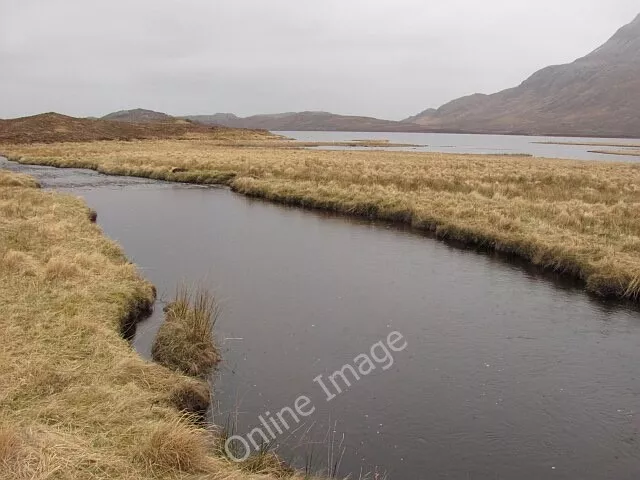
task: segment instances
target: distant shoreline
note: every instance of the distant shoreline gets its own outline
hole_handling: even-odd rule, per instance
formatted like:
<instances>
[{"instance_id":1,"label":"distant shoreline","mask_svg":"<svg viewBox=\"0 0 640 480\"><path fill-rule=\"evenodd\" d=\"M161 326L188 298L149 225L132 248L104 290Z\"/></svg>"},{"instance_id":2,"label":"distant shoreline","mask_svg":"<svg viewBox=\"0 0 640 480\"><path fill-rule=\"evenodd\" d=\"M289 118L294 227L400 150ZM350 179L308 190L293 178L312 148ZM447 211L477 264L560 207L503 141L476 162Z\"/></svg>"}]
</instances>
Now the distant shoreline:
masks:
<instances>
[{"instance_id":1,"label":"distant shoreline","mask_svg":"<svg viewBox=\"0 0 640 480\"><path fill-rule=\"evenodd\" d=\"M396 133L419 134L437 134L460 135L510 136L535 137L570 138L601 139L621 139L640 140L640 133L636 136L601 134L592 133L588 134L583 134L575 133L571 134L559 133L534 133L512 132L503 132L451 130L378 130L373 129L369 130L333 129L334 130L322 129L303 129L273 130L268 131L277 134L283 132L322 132L345 133ZM544 143L557 144L561 145L566 143L544 142L533 142L536 143ZM574 145L584 145L579 142Z\"/></svg>"}]
</instances>

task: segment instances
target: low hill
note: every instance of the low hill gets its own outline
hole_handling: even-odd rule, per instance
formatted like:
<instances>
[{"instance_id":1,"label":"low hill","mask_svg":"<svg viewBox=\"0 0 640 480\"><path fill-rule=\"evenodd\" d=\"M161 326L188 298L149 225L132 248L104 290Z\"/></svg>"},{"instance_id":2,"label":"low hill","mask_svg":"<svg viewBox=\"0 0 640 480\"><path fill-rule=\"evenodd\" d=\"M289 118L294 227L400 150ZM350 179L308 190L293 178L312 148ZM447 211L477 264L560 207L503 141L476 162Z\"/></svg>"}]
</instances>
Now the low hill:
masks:
<instances>
[{"instance_id":1,"label":"low hill","mask_svg":"<svg viewBox=\"0 0 640 480\"><path fill-rule=\"evenodd\" d=\"M243 118L229 113L220 113L212 115L200 115L183 117L194 121L209 125L219 125L236 128L263 129L273 131L345 131L380 132L421 131L420 126L398 122L378 119L370 117L337 115L327 112L308 112L295 112L257 115Z\"/></svg>"},{"instance_id":2,"label":"low hill","mask_svg":"<svg viewBox=\"0 0 640 480\"><path fill-rule=\"evenodd\" d=\"M111 113L102 117L101 120L106 120L136 123L170 122L175 120L175 118L167 114L150 110L142 109L134 109L132 110L124 110Z\"/></svg>"},{"instance_id":3,"label":"low hill","mask_svg":"<svg viewBox=\"0 0 640 480\"><path fill-rule=\"evenodd\" d=\"M478 133L501 133L580 136L625 137L640 137L640 14L634 21L620 29L611 39L598 49L570 64L547 67L537 72L517 87L491 95L475 94L452 101L436 110L430 109L406 120L430 130Z\"/></svg>"},{"instance_id":4,"label":"low hill","mask_svg":"<svg viewBox=\"0 0 640 480\"><path fill-rule=\"evenodd\" d=\"M8 120L0 120L0 143L36 143L75 142L105 140L124 140L178 138L191 138L195 136L206 136L215 139L240 139L273 138L267 131L252 131L209 126L199 124L185 120L173 119L168 122L142 123L135 123L95 119L79 118L53 113L46 113L38 115Z\"/></svg>"}]
</instances>

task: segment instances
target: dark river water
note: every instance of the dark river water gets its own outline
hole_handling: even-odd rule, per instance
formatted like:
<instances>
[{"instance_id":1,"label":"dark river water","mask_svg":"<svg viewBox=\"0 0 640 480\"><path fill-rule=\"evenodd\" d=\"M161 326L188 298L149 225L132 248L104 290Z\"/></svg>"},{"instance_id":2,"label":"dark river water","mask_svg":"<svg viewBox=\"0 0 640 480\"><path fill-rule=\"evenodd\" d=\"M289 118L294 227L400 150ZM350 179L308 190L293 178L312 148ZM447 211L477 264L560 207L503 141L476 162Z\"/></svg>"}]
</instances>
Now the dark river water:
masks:
<instances>
[{"instance_id":1,"label":"dark river water","mask_svg":"<svg viewBox=\"0 0 640 480\"><path fill-rule=\"evenodd\" d=\"M599 143L627 145L640 145L640 140L634 139L579 138L523 136L509 135L486 135L464 134L367 132L298 132L285 131L276 133L301 141L340 142L356 140L388 140L392 143L418 145L414 147L391 147L384 150L403 151L489 154L526 154L538 157L625 162L640 162L640 155L629 156L595 153L594 150L619 151L624 147L615 147L580 145L563 145L544 143L548 142L589 143ZM367 147L318 147L331 150L356 149L367 150Z\"/></svg>"},{"instance_id":2,"label":"dark river water","mask_svg":"<svg viewBox=\"0 0 640 480\"><path fill-rule=\"evenodd\" d=\"M640 475L640 312L628 305L598 301L581 292L580 286L503 257L467 250L390 226L284 207L242 197L227 190L105 176L88 171L19 166L5 162L0 165L35 175L46 185L81 196L98 212L98 221L108 236L119 242L144 275L158 287L161 306L181 280L205 280L215 291L224 309L216 333L225 359L215 383L215 420L222 424L230 416L237 417L240 436L261 425L257 416L291 406L300 395L308 396L315 410L297 429L278 437L283 455L303 463L311 456L318 469L341 458L340 473L357 479L362 472L387 472L390 479L498 479L637 480ZM381 364L330 401L313 378L339 370L395 330L407 339L406 350L392 353L394 363L385 371ZM163 317L159 307L154 315L140 326L134 344L144 356Z\"/></svg>"}]
</instances>

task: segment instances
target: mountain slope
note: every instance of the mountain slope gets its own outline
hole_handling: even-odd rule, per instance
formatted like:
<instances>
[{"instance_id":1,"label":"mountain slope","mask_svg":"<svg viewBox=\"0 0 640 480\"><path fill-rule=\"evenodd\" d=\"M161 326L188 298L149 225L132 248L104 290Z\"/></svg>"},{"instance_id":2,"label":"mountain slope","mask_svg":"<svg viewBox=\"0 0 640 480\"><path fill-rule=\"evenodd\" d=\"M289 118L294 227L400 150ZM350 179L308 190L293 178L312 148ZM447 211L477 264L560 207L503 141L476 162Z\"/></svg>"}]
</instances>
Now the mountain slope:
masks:
<instances>
[{"instance_id":1,"label":"mountain slope","mask_svg":"<svg viewBox=\"0 0 640 480\"><path fill-rule=\"evenodd\" d=\"M476 94L455 100L435 110L430 109L406 120L432 130L461 131L479 133L515 133L549 135L620 136L640 137L640 14L634 21L620 29L608 42L588 55L570 64L547 67L537 72L517 87L491 95Z\"/></svg>"},{"instance_id":2,"label":"mountain slope","mask_svg":"<svg viewBox=\"0 0 640 480\"><path fill-rule=\"evenodd\" d=\"M198 122L211 125L220 125L237 128L262 129L273 131L399 131L419 131L420 127L416 125L367 117L338 115L326 112L294 112L265 115L258 115L242 118L232 114L224 113L209 115L189 116L185 118Z\"/></svg>"}]
</instances>

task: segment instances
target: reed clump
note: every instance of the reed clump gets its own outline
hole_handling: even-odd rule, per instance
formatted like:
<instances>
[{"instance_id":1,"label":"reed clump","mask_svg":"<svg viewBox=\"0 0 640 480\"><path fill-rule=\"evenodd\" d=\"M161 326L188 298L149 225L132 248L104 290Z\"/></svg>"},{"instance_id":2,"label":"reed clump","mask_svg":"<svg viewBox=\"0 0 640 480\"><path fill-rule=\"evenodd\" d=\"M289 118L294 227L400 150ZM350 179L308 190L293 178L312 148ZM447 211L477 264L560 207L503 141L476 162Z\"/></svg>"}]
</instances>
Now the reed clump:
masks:
<instances>
[{"instance_id":1,"label":"reed clump","mask_svg":"<svg viewBox=\"0 0 640 480\"><path fill-rule=\"evenodd\" d=\"M181 286L176 293L174 300L165 307L165 321L159 330L152 347L152 355L154 360L162 365L187 375L198 378L206 378L220 361L221 357L214 341L214 328L218 318L220 310L214 297L209 290L201 286L192 291L188 286Z\"/></svg>"}]
</instances>

